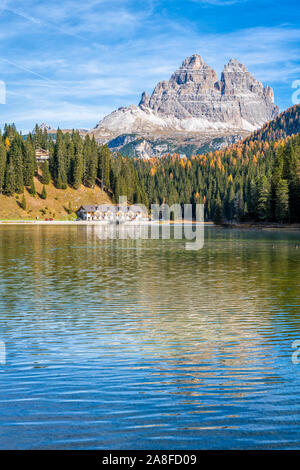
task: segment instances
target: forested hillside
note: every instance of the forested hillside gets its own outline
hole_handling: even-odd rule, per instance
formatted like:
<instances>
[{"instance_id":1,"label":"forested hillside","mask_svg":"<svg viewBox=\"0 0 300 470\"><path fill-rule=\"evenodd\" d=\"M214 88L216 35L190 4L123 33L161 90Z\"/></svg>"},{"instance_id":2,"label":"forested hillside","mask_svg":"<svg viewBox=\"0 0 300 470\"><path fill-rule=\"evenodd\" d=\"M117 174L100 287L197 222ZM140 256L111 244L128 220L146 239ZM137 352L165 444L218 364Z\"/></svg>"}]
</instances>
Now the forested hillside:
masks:
<instances>
[{"instance_id":1,"label":"forested hillside","mask_svg":"<svg viewBox=\"0 0 300 470\"><path fill-rule=\"evenodd\" d=\"M66 192L66 198L71 197L73 206L77 198L70 191L98 188L102 189L113 202L118 202L120 196L126 195L129 202L148 205L165 202L171 205L175 203L205 203L205 220L213 220L218 223L225 221L259 221L300 222L300 133L287 137L286 134L295 134L299 126L299 107L295 105L250 138L234 144L223 150L193 156L189 159L181 157L177 154L143 160L126 158L119 155L113 157L107 146L100 146L88 135L82 138L78 132L64 133L58 130L55 141L46 131L42 131L36 126L35 132L25 138L17 132L15 126L6 126L0 138L0 193L20 200L20 206L24 205L24 194L29 193L31 197L47 198L47 192L57 199L51 187ZM49 151L49 163L45 162L38 168L34 152L38 147ZM37 178L41 186L37 197L36 182ZM89 193L89 201L94 196ZM284 134L284 138L275 138Z\"/></svg>"},{"instance_id":2,"label":"forested hillside","mask_svg":"<svg viewBox=\"0 0 300 470\"><path fill-rule=\"evenodd\" d=\"M205 218L214 220L219 223L223 220L231 221L235 219L240 221L253 220L259 221L300 222L300 135L273 142L263 142L259 140L236 144L223 151L194 156L190 159L184 159L175 154L164 159L157 158L146 161L134 160L140 178L146 189L150 204L155 203L201 203L205 203Z\"/></svg>"},{"instance_id":3,"label":"forested hillside","mask_svg":"<svg viewBox=\"0 0 300 470\"><path fill-rule=\"evenodd\" d=\"M274 141L285 138L289 136L298 134L300 131L300 103L288 109L282 113L275 119L267 123L259 130L254 132L251 136L244 140L245 143L249 143L251 140L268 141Z\"/></svg>"},{"instance_id":4,"label":"forested hillside","mask_svg":"<svg viewBox=\"0 0 300 470\"><path fill-rule=\"evenodd\" d=\"M54 140L46 131L42 131L36 126L34 134L29 134L25 139L16 129L14 125L6 125L3 133L0 137L0 194L7 196L23 194L25 188L32 196L36 196L35 179L39 170L41 182L44 186L43 191L45 196L47 186L51 181L57 189L65 190L69 187L78 190L82 185L88 188L93 188L97 185L101 187L114 201L118 201L118 195L127 195L130 203L136 202L147 203L147 198L139 182L133 163L129 161L125 162L121 156L113 158L107 146L100 146L87 135L84 139L75 131L63 134L59 129ZM49 162L42 163L42 167L38 169L35 154L37 148L48 150L50 155Z\"/></svg>"}]
</instances>

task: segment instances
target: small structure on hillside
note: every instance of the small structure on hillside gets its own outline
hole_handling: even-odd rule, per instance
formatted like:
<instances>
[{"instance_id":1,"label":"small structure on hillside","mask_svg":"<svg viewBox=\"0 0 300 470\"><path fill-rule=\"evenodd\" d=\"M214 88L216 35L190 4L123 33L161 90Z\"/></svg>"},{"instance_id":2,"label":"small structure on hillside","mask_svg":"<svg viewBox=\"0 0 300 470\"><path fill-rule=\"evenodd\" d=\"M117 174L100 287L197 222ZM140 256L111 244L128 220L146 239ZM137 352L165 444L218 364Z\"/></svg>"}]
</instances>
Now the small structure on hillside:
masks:
<instances>
[{"instance_id":1,"label":"small structure on hillside","mask_svg":"<svg viewBox=\"0 0 300 470\"><path fill-rule=\"evenodd\" d=\"M91 221L101 221L111 223L123 223L128 222L141 221L146 218L148 219L148 215L146 211L141 207L137 205L127 206L121 206L107 205L103 204L101 205L85 205L81 206L77 213L80 218L84 220Z\"/></svg>"},{"instance_id":2,"label":"small structure on hillside","mask_svg":"<svg viewBox=\"0 0 300 470\"><path fill-rule=\"evenodd\" d=\"M40 148L35 150L35 156L38 163L42 163L49 160L49 151L44 149L43 149Z\"/></svg>"}]
</instances>

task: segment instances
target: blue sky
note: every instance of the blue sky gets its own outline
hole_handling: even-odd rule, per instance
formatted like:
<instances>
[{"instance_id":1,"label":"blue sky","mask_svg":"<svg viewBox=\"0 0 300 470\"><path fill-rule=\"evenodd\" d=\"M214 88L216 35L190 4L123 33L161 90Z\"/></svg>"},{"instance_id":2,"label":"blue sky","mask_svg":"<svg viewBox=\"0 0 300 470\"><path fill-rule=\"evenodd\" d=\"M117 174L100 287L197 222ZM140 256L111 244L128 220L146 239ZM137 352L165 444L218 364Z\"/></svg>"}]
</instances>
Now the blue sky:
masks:
<instances>
[{"instance_id":1,"label":"blue sky","mask_svg":"<svg viewBox=\"0 0 300 470\"><path fill-rule=\"evenodd\" d=\"M91 128L105 115L118 107L138 103L141 94L145 89L150 93L157 82L168 78L187 56L197 53L220 75L225 63L232 57L244 63L258 79L274 88L276 102L282 110L292 105L292 82L300 78L300 15L299 0L256 0L95 0L0 0L0 80L6 85L6 104L0 104L0 128L6 122L15 122L18 128L24 131L31 130L36 122L45 122L53 126Z\"/></svg>"}]
</instances>

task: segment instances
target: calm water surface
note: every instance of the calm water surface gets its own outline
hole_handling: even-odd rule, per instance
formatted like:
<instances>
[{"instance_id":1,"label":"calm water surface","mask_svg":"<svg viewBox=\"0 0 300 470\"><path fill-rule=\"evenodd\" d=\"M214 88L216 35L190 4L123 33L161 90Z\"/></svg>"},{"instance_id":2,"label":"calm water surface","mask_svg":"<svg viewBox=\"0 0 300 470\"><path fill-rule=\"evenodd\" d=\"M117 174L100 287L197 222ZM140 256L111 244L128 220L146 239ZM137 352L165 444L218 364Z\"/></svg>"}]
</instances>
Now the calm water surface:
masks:
<instances>
[{"instance_id":1,"label":"calm water surface","mask_svg":"<svg viewBox=\"0 0 300 470\"><path fill-rule=\"evenodd\" d=\"M182 240L100 240L95 227L77 226L1 226L0 231L0 340L6 343L7 361L0 366L0 448L12 449L179 449L300 448L300 366L292 363L292 342L300 339L300 233L237 231L206 228L204 249L197 252L185 251Z\"/></svg>"}]
</instances>

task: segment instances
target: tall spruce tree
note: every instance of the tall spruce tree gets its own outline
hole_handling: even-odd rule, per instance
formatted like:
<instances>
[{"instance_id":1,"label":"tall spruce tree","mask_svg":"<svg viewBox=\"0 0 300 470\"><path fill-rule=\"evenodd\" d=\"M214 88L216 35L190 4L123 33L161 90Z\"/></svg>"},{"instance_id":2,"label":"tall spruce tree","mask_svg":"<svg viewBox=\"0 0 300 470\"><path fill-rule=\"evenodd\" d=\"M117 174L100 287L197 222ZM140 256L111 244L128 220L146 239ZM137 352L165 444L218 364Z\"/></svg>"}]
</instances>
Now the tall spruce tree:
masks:
<instances>
[{"instance_id":1,"label":"tall spruce tree","mask_svg":"<svg viewBox=\"0 0 300 470\"><path fill-rule=\"evenodd\" d=\"M58 189L66 189L67 185L67 172L65 158L65 149L63 136L62 131L58 129L56 137L56 141L54 149L53 162L53 169L55 182Z\"/></svg>"},{"instance_id":2,"label":"tall spruce tree","mask_svg":"<svg viewBox=\"0 0 300 470\"><path fill-rule=\"evenodd\" d=\"M107 145L105 145L100 148L99 153L98 172L98 176L102 184L103 189L110 189L111 184L110 179L111 171L110 173L111 162L111 158L109 149Z\"/></svg>"},{"instance_id":3,"label":"tall spruce tree","mask_svg":"<svg viewBox=\"0 0 300 470\"><path fill-rule=\"evenodd\" d=\"M83 181L84 168L83 151L83 145L82 140L78 134L75 139L74 146L74 155L73 170L72 181L73 187L78 190Z\"/></svg>"},{"instance_id":4,"label":"tall spruce tree","mask_svg":"<svg viewBox=\"0 0 300 470\"><path fill-rule=\"evenodd\" d=\"M219 195L218 196L216 202L216 204L214 214L214 218L213 220L216 225L221 225L223 222L223 209L221 199Z\"/></svg>"},{"instance_id":5,"label":"tall spruce tree","mask_svg":"<svg viewBox=\"0 0 300 470\"><path fill-rule=\"evenodd\" d=\"M41 181L43 185L48 185L50 182L51 177L49 169L49 165L47 161L45 160L42 164L42 172Z\"/></svg>"},{"instance_id":6,"label":"tall spruce tree","mask_svg":"<svg viewBox=\"0 0 300 470\"><path fill-rule=\"evenodd\" d=\"M0 194L3 192L4 188L5 177L6 159L6 151L4 143L2 139L2 137L0 137Z\"/></svg>"},{"instance_id":7,"label":"tall spruce tree","mask_svg":"<svg viewBox=\"0 0 300 470\"><path fill-rule=\"evenodd\" d=\"M46 189L44 184L42 190L41 194L41 198L45 200L47 198L47 194Z\"/></svg>"},{"instance_id":8,"label":"tall spruce tree","mask_svg":"<svg viewBox=\"0 0 300 470\"><path fill-rule=\"evenodd\" d=\"M33 146L30 139L28 139L25 144L24 146L23 157L23 171L24 185L28 187L31 183L31 181L35 171L35 154Z\"/></svg>"},{"instance_id":9,"label":"tall spruce tree","mask_svg":"<svg viewBox=\"0 0 300 470\"><path fill-rule=\"evenodd\" d=\"M30 185L29 191L32 196L36 196L36 190L34 180L34 178L32 177Z\"/></svg>"},{"instance_id":10,"label":"tall spruce tree","mask_svg":"<svg viewBox=\"0 0 300 470\"><path fill-rule=\"evenodd\" d=\"M8 162L6 166L5 177L4 191L6 195L10 196L14 194L16 188L15 179L15 170L12 158L9 157L9 158Z\"/></svg>"},{"instance_id":11,"label":"tall spruce tree","mask_svg":"<svg viewBox=\"0 0 300 470\"><path fill-rule=\"evenodd\" d=\"M89 187L93 188L96 183L97 172L98 156L98 150L94 135L91 141L90 136L86 136L84 147L85 164L84 167L84 184Z\"/></svg>"},{"instance_id":12,"label":"tall spruce tree","mask_svg":"<svg viewBox=\"0 0 300 470\"><path fill-rule=\"evenodd\" d=\"M271 202L271 188L270 183L264 174L259 180L258 182L257 193L257 213L260 220L264 221L270 218L271 212L270 208Z\"/></svg>"},{"instance_id":13,"label":"tall spruce tree","mask_svg":"<svg viewBox=\"0 0 300 470\"><path fill-rule=\"evenodd\" d=\"M275 190L275 216L277 221L280 222L285 222L288 220L289 214L289 190L288 181L283 179L280 179L277 183Z\"/></svg>"},{"instance_id":14,"label":"tall spruce tree","mask_svg":"<svg viewBox=\"0 0 300 470\"><path fill-rule=\"evenodd\" d=\"M15 192L19 193L23 193L24 189L23 166L23 165L22 143L19 139L15 139L12 144L9 151L10 157L13 163L15 175Z\"/></svg>"},{"instance_id":15,"label":"tall spruce tree","mask_svg":"<svg viewBox=\"0 0 300 470\"><path fill-rule=\"evenodd\" d=\"M23 210L26 211L27 207L25 196L23 193L22 199L20 205Z\"/></svg>"}]
</instances>

